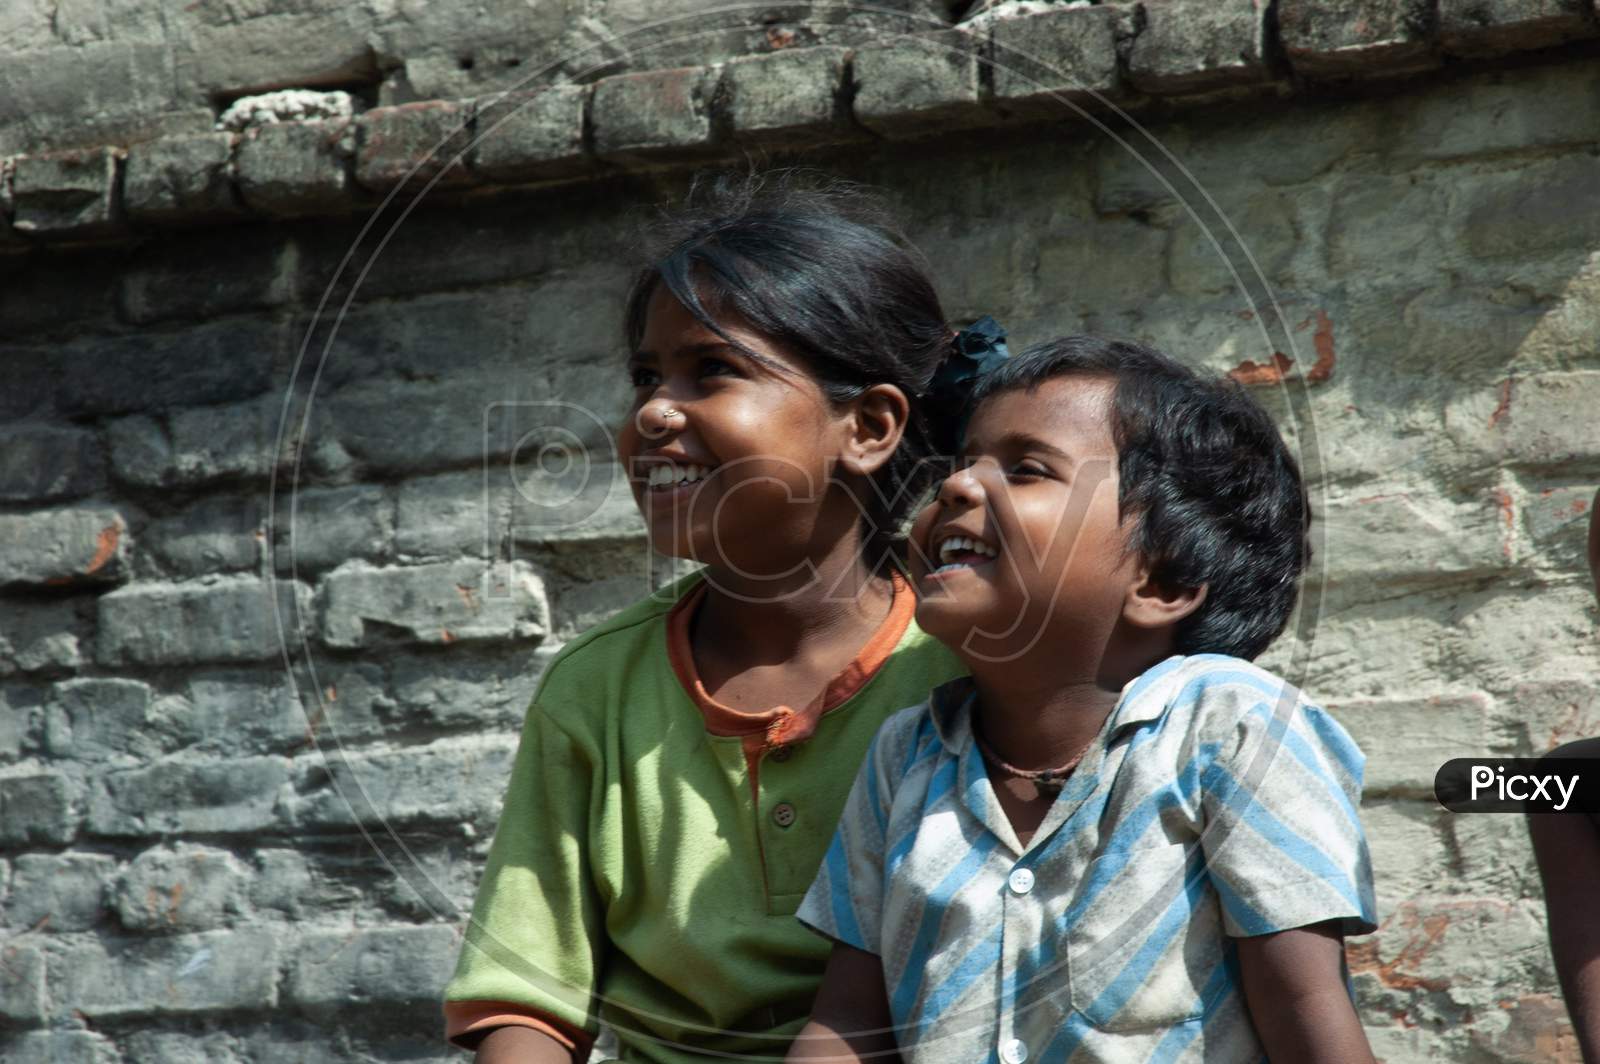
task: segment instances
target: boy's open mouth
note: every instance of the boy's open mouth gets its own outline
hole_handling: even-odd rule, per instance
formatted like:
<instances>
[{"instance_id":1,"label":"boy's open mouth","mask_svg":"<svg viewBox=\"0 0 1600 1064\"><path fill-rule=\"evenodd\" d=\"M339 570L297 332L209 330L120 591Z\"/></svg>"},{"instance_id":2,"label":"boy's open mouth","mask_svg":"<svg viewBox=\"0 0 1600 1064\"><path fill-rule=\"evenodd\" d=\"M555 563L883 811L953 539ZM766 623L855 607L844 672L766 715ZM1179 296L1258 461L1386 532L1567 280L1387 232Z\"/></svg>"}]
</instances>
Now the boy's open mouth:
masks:
<instances>
[{"instance_id":1,"label":"boy's open mouth","mask_svg":"<svg viewBox=\"0 0 1600 1064\"><path fill-rule=\"evenodd\" d=\"M965 569L974 568L993 561L998 555L998 548L978 538L960 535L942 537L938 542L936 556L940 564L928 574L934 576Z\"/></svg>"}]
</instances>

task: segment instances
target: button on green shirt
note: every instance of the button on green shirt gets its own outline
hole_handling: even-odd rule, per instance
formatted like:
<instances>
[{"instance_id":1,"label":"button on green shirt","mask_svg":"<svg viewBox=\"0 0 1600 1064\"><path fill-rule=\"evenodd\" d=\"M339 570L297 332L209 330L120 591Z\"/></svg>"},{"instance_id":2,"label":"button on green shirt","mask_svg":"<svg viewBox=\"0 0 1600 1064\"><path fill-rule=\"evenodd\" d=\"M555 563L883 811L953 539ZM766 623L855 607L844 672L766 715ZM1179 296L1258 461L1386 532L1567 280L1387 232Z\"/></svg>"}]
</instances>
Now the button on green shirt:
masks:
<instances>
[{"instance_id":1,"label":"button on green shirt","mask_svg":"<svg viewBox=\"0 0 1600 1064\"><path fill-rule=\"evenodd\" d=\"M782 1057L810 1011L830 946L793 917L820 864L856 772L878 726L894 711L923 701L932 687L964 672L958 660L910 620L910 589L897 580L895 607L875 641L885 652L902 624L894 649L867 675L841 676L829 690L846 696L815 719L815 731L791 744L784 733L792 714L779 708L777 722L748 734L727 734L727 716L713 720L685 687L687 610L674 619L675 600L687 600L701 583L697 573L574 640L548 665L527 717L503 808L445 1007L450 1036L527 1016L565 1031L594 1033L602 1021L618 1033L623 1060L704 1061L706 1053Z\"/></svg>"}]
</instances>

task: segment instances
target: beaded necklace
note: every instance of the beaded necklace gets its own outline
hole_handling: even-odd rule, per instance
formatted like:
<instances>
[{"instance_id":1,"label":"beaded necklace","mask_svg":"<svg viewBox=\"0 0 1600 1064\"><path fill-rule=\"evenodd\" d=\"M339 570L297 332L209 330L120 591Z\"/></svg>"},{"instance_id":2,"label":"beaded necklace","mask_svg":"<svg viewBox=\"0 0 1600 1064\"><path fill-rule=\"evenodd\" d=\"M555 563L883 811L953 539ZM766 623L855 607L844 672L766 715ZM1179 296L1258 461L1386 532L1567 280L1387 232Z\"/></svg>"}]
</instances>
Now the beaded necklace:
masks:
<instances>
[{"instance_id":1,"label":"beaded necklace","mask_svg":"<svg viewBox=\"0 0 1600 1064\"><path fill-rule=\"evenodd\" d=\"M1066 781L1082 760L1088 748L1087 744L1066 764L1054 768L1034 770L1021 769L1008 763L997 754L974 725L972 734L982 756L989 765L1014 778L1032 784L1038 792L1059 792L1064 786Z\"/></svg>"}]
</instances>

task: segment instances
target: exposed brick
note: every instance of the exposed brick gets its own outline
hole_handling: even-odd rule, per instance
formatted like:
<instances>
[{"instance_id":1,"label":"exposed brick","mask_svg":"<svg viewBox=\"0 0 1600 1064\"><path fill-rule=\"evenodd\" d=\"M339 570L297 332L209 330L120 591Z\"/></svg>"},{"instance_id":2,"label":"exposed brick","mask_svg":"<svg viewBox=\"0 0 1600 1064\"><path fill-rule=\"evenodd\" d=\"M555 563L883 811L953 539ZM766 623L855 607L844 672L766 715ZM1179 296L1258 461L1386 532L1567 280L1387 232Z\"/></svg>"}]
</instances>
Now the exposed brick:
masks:
<instances>
[{"instance_id":1,"label":"exposed brick","mask_svg":"<svg viewBox=\"0 0 1600 1064\"><path fill-rule=\"evenodd\" d=\"M36 773L31 775L11 774L0 776L0 843L13 846L28 844L65 844L71 841L77 832L79 816L74 806L75 786L65 776L54 773Z\"/></svg>"},{"instance_id":2,"label":"exposed brick","mask_svg":"<svg viewBox=\"0 0 1600 1064\"><path fill-rule=\"evenodd\" d=\"M298 830L348 830L357 826L439 824L454 826L465 821L484 826L492 824L500 806L515 747L497 736L441 740L428 745L385 752L337 755L330 751L329 757L296 760L295 794L285 803L289 820Z\"/></svg>"},{"instance_id":3,"label":"exposed brick","mask_svg":"<svg viewBox=\"0 0 1600 1064\"><path fill-rule=\"evenodd\" d=\"M524 547L560 543L643 542L644 527L621 463L583 461L581 456L570 468L558 473L545 473L533 462L520 462L511 470L509 481L495 477L491 482L494 495L505 494L509 503L506 528L511 543ZM493 509L497 516L505 511Z\"/></svg>"},{"instance_id":4,"label":"exposed brick","mask_svg":"<svg viewBox=\"0 0 1600 1064\"><path fill-rule=\"evenodd\" d=\"M656 554L644 541L604 543L559 544L547 549L531 548L528 553L542 563L552 612L553 638L567 640L600 623L693 567L690 563Z\"/></svg>"},{"instance_id":5,"label":"exposed brick","mask_svg":"<svg viewBox=\"0 0 1600 1064\"><path fill-rule=\"evenodd\" d=\"M584 404L583 397L527 387L509 369L501 374L463 375L428 385L382 386L375 384L344 389L325 405L326 429L362 466L380 473L413 473L467 465L482 468L486 461L503 458L552 434L568 440L573 433L585 445L601 445L610 438L608 415L620 399L625 404L628 392L613 385L601 414ZM519 395L562 395L560 400L507 398Z\"/></svg>"},{"instance_id":6,"label":"exposed brick","mask_svg":"<svg viewBox=\"0 0 1600 1064\"><path fill-rule=\"evenodd\" d=\"M291 1039L290 1032L270 1026L266 1029L278 1036L273 1049L286 1055L279 1059L265 1054L251 1058L243 1057L237 1030L211 1030L205 1034L164 1030L132 1030L120 1040L124 1060L130 1064L202 1064L215 1064L220 1061L230 1064L248 1059L266 1064L290 1064L291 1052L286 1045Z\"/></svg>"},{"instance_id":7,"label":"exposed brick","mask_svg":"<svg viewBox=\"0 0 1600 1064\"><path fill-rule=\"evenodd\" d=\"M307 716L317 710L314 702L303 705L294 686L281 670L263 674L234 671L201 672L190 675L185 690L190 716L188 724L196 742L224 754L277 752L305 748L313 723Z\"/></svg>"},{"instance_id":8,"label":"exposed brick","mask_svg":"<svg viewBox=\"0 0 1600 1064\"><path fill-rule=\"evenodd\" d=\"M1417 181L1391 175L1352 174L1341 177L1335 185L1325 241L1328 270L1336 276L1369 274L1376 262L1401 275L1437 275L1437 263L1460 253L1452 252L1447 223L1447 212L1453 183L1424 174Z\"/></svg>"},{"instance_id":9,"label":"exposed brick","mask_svg":"<svg viewBox=\"0 0 1600 1064\"><path fill-rule=\"evenodd\" d=\"M15 1044L16 1059L41 1064L119 1064L124 1059L110 1039L89 1031L65 1029L53 1029L31 1032L21 1036Z\"/></svg>"},{"instance_id":10,"label":"exposed brick","mask_svg":"<svg viewBox=\"0 0 1600 1064\"><path fill-rule=\"evenodd\" d=\"M1451 847L1453 832L1452 815L1430 797L1425 800L1384 800L1372 796L1370 792L1362 802L1359 813L1370 849L1380 918L1406 899L1428 892L1439 882L1441 868L1449 867L1456 858Z\"/></svg>"},{"instance_id":11,"label":"exposed brick","mask_svg":"<svg viewBox=\"0 0 1600 1064\"><path fill-rule=\"evenodd\" d=\"M477 106L476 142L469 159L471 168L484 179L493 182L515 183L564 178L586 172L592 165L584 150L584 115L592 89L585 85L554 85L533 91L479 99Z\"/></svg>"},{"instance_id":12,"label":"exposed brick","mask_svg":"<svg viewBox=\"0 0 1600 1064\"><path fill-rule=\"evenodd\" d=\"M284 397L270 394L247 402L179 410L167 417L165 433L146 419L125 419L111 427L113 473L120 482L142 487L191 486L224 479L247 480L269 476L275 463L292 465L296 423L291 419L286 426ZM287 430L280 447L279 430Z\"/></svg>"},{"instance_id":13,"label":"exposed brick","mask_svg":"<svg viewBox=\"0 0 1600 1064\"><path fill-rule=\"evenodd\" d=\"M37 684L26 684L13 686L0 686L0 762L14 761L25 752L31 752L36 745L36 735L42 716L40 708L42 700Z\"/></svg>"},{"instance_id":14,"label":"exposed brick","mask_svg":"<svg viewBox=\"0 0 1600 1064\"><path fill-rule=\"evenodd\" d=\"M604 159L658 160L696 156L708 152L713 134L711 108L722 68L690 67L625 74L601 79L595 85L592 106L592 121L595 150Z\"/></svg>"},{"instance_id":15,"label":"exposed brick","mask_svg":"<svg viewBox=\"0 0 1600 1064\"><path fill-rule=\"evenodd\" d=\"M1461 757L1491 756L1491 734L1488 726L1489 702L1484 695L1407 698L1348 699L1329 704L1328 710L1348 731L1367 756L1364 793L1369 796L1432 798L1435 773L1446 761ZM1510 751L1501 750L1501 756L1509 756Z\"/></svg>"},{"instance_id":16,"label":"exposed brick","mask_svg":"<svg viewBox=\"0 0 1600 1064\"><path fill-rule=\"evenodd\" d=\"M393 703L388 712L399 726L411 728L469 729L480 732L499 727L517 729L526 713L544 662L555 652L543 646L531 655L493 656L480 661L453 659L448 663L402 659L393 665ZM337 720L348 700L346 683L341 682L333 715Z\"/></svg>"},{"instance_id":17,"label":"exposed brick","mask_svg":"<svg viewBox=\"0 0 1600 1064\"><path fill-rule=\"evenodd\" d=\"M1305 197L1292 193L1258 189L1240 190L1231 195L1228 188L1207 188L1225 217L1234 223L1239 233L1238 239L1214 218L1206 227L1186 212L1174 225L1168 260L1169 281L1174 291L1188 296L1227 292L1240 293L1257 287L1256 269L1270 281L1282 279L1291 272L1296 252L1303 246L1299 208ZM1199 217L1206 218L1210 212L1201 212Z\"/></svg>"},{"instance_id":18,"label":"exposed brick","mask_svg":"<svg viewBox=\"0 0 1600 1064\"><path fill-rule=\"evenodd\" d=\"M193 577L258 568L265 554L264 513L265 499L253 495L240 497L215 497L202 500L174 515L149 522L139 537L139 548L156 560L165 574L177 577Z\"/></svg>"},{"instance_id":19,"label":"exposed brick","mask_svg":"<svg viewBox=\"0 0 1600 1064\"><path fill-rule=\"evenodd\" d=\"M330 647L359 648L396 636L407 642L442 645L460 642L538 640L549 630L548 612L540 579L526 563L491 567L482 561L439 562L409 568L375 569L357 563L340 568L326 577L318 592L322 638Z\"/></svg>"},{"instance_id":20,"label":"exposed brick","mask_svg":"<svg viewBox=\"0 0 1600 1064\"><path fill-rule=\"evenodd\" d=\"M1068 120L1076 115L1073 105L1089 105L1099 96L1115 94L1121 85L1118 57L1118 36L1133 36L1133 8L1129 4L1047 10L1037 14L995 20L992 27L994 103L1004 113L1032 119Z\"/></svg>"},{"instance_id":21,"label":"exposed brick","mask_svg":"<svg viewBox=\"0 0 1600 1064\"><path fill-rule=\"evenodd\" d=\"M125 166L124 201L128 217L134 222L157 224L202 222L238 214L243 210L234 192L232 158L238 136L224 131L146 141L132 146Z\"/></svg>"},{"instance_id":22,"label":"exposed brick","mask_svg":"<svg viewBox=\"0 0 1600 1064\"><path fill-rule=\"evenodd\" d=\"M1455 445L1466 447L1486 465L1510 462L1538 468L1555 468L1578 461L1592 466L1600 456L1600 438L1594 433L1592 418L1595 396L1600 395L1600 372L1547 373L1525 378L1508 377L1494 386L1478 388L1445 407L1444 426Z\"/></svg>"},{"instance_id":23,"label":"exposed brick","mask_svg":"<svg viewBox=\"0 0 1600 1064\"><path fill-rule=\"evenodd\" d=\"M394 701L388 695L384 667L363 662L345 664L329 663L317 670L316 680L320 687L313 689L307 681L296 691L295 720L299 730L295 745L300 748L316 745L321 750L331 749L326 744L340 744L390 735L403 730L409 723L396 714Z\"/></svg>"},{"instance_id":24,"label":"exposed brick","mask_svg":"<svg viewBox=\"0 0 1600 1064\"><path fill-rule=\"evenodd\" d=\"M421 1009L433 1008L452 970L461 942L453 926L435 924L426 926L344 930L307 935L297 949L286 991L287 1002L318 1018L330 1020L348 1014L350 1008Z\"/></svg>"},{"instance_id":25,"label":"exposed brick","mask_svg":"<svg viewBox=\"0 0 1600 1064\"><path fill-rule=\"evenodd\" d=\"M1160 3L1143 5L1147 22L1132 43L1128 60L1129 78L1137 89L1161 95L1179 95L1260 83L1271 75L1265 59L1264 20L1267 5L1253 0L1166 0Z\"/></svg>"},{"instance_id":26,"label":"exposed brick","mask_svg":"<svg viewBox=\"0 0 1600 1064\"><path fill-rule=\"evenodd\" d=\"M334 488L302 488L289 497L280 496L274 527L278 566L287 576L291 564L299 574L317 573L354 559L381 560L389 556L395 532L394 504L381 486L365 484Z\"/></svg>"},{"instance_id":27,"label":"exposed brick","mask_svg":"<svg viewBox=\"0 0 1600 1064\"><path fill-rule=\"evenodd\" d=\"M0 157L0 249L9 250L19 250L23 242L11 227L15 208L13 188L13 179L15 164L15 157Z\"/></svg>"},{"instance_id":28,"label":"exposed brick","mask_svg":"<svg viewBox=\"0 0 1600 1064\"><path fill-rule=\"evenodd\" d=\"M1600 161L1589 155L1581 154L1528 165L1459 182L1452 214L1459 237L1469 252L1487 260L1565 248L1582 252L1600 240L1600 204L1587 194L1600 176Z\"/></svg>"},{"instance_id":29,"label":"exposed brick","mask_svg":"<svg viewBox=\"0 0 1600 1064\"><path fill-rule=\"evenodd\" d=\"M1325 554L1319 566L1329 584L1365 584L1375 595L1392 596L1395 586L1409 580L1428 582L1504 571L1517 556L1514 532L1505 519L1504 501L1492 491L1467 500L1445 499L1408 484L1390 492L1377 485L1364 489L1361 495L1330 498L1317 516L1323 525Z\"/></svg>"},{"instance_id":30,"label":"exposed brick","mask_svg":"<svg viewBox=\"0 0 1600 1064\"><path fill-rule=\"evenodd\" d=\"M52 320L48 313L40 313L40 307L31 300L27 288L39 277L36 271L5 273L5 260L0 259L0 316L8 322L8 339L0 339L0 365L5 365L11 377L7 389L0 390L0 421L24 434L38 426L22 424L27 418L52 412L57 367L51 354L54 345L46 343L30 344L21 342L18 337L43 323L48 325ZM7 477L11 475L9 465L0 464ZM84 307L83 318L90 318L94 313ZM54 319L57 326L64 323L62 319Z\"/></svg>"},{"instance_id":31,"label":"exposed brick","mask_svg":"<svg viewBox=\"0 0 1600 1064\"><path fill-rule=\"evenodd\" d=\"M538 277L564 264L567 253L581 246L596 256L623 251L620 231L604 237L581 223L581 216L560 199L505 197L483 204L466 203L447 211L419 211L410 215L381 253L362 266L358 294L362 300L405 294L428 293L508 280ZM353 226L325 225L298 235L302 250L301 299L314 308L325 297L338 299L355 287L356 272L347 266L336 284L334 275L360 231ZM306 331L303 322L294 334L302 338ZM457 355L468 353L453 345Z\"/></svg>"},{"instance_id":32,"label":"exposed brick","mask_svg":"<svg viewBox=\"0 0 1600 1064\"><path fill-rule=\"evenodd\" d=\"M1408 92L1386 115L1385 154L1402 165L1413 168L1419 160L1455 159L1567 146L1578 147L1592 143L1594 129L1600 125L1600 71L1593 64L1578 63L1528 69L1513 79L1458 79ZM1470 185L1477 183L1477 174L1457 174ZM1548 100L1561 99L1561 107L1551 108Z\"/></svg>"},{"instance_id":33,"label":"exposed brick","mask_svg":"<svg viewBox=\"0 0 1600 1064\"><path fill-rule=\"evenodd\" d=\"M40 237L82 239L109 236L120 232L122 222L118 195L119 170L124 153L120 148L101 148L21 157L15 159L12 180L15 213L12 224L19 233Z\"/></svg>"},{"instance_id":34,"label":"exposed brick","mask_svg":"<svg viewBox=\"0 0 1600 1064\"><path fill-rule=\"evenodd\" d=\"M1455 55L1480 56L1504 54L1554 46L1596 35L1596 25L1591 0L1437 0L1440 43L1445 51Z\"/></svg>"},{"instance_id":35,"label":"exposed brick","mask_svg":"<svg viewBox=\"0 0 1600 1064\"><path fill-rule=\"evenodd\" d=\"M988 42L983 35L956 30L890 37L864 45L854 54L853 69L857 90L853 103L856 119L876 133L889 138L909 137L992 124L997 117L983 105L981 70Z\"/></svg>"},{"instance_id":36,"label":"exposed brick","mask_svg":"<svg viewBox=\"0 0 1600 1064\"><path fill-rule=\"evenodd\" d=\"M765 55L736 58L726 64L724 74L726 93L724 111L736 141L754 144L781 144L786 147L845 139L852 133L843 99L850 52L839 47L815 47L783 50Z\"/></svg>"},{"instance_id":37,"label":"exposed brick","mask_svg":"<svg viewBox=\"0 0 1600 1064\"><path fill-rule=\"evenodd\" d=\"M37 586L71 586L122 582L128 578L128 531L126 522L118 511L74 508L43 511L14 515L0 515L0 540L9 546L0 559L0 587Z\"/></svg>"},{"instance_id":38,"label":"exposed brick","mask_svg":"<svg viewBox=\"0 0 1600 1064\"><path fill-rule=\"evenodd\" d=\"M0 947L0 1016L12 1023L33 1026L41 1024L47 1016L45 989L46 962L43 952L35 946L23 943L8 943Z\"/></svg>"},{"instance_id":39,"label":"exposed brick","mask_svg":"<svg viewBox=\"0 0 1600 1064\"><path fill-rule=\"evenodd\" d=\"M1542 678L1518 683L1505 701L1512 720L1512 729L1525 736L1524 752L1530 755L1541 755L1569 742L1600 735L1600 686L1592 678L1556 680Z\"/></svg>"},{"instance_id":40,"label":"exposed brick","mask_svg":"<svg viewBox=\"0 0 1600 1064\"><path fill-rule=\"evenodd\" d=\"M231 313L277 307L293 298L298 257L296 246L277 232L259 228L223 229L214 235L193 233L146 245L119 276L118 309L128 321L139 324L182 318L207 319ZM214 268L219 259L229 262L226 270Z\"/></svg>"},{"instance_id":41,"label":"exposed brick","mask_svg":"<svg viewBox=\"0 0 1600 1064\"><path fill-rule=\"evenodd\" d=\"M46 747L52 755L87 760L98 760L133 757L152 758L183 743L192 726L183 703L157 699L148 684L124 678L89 678L69 680L53 685L47 704Z\"/></svg>"},{"instance_id":42,"label":"exposed brick","mask_svg":"<svg viewBox=\"0 0 1600 1064\"><path fill-rule=\"evenodd\" d=\"M1543 486L1543 479L1523 491L1523 503L1519 509L1523 527L1533 551L1555 570L1565 572L1580 571L1586 562L1587 530L1592 517L1595 489L1594 484Z\"/></svg>"},{"instance_id":43,"label":"exposed brick","mask_svg":"<svg viewBox=\"0 0 1600 1064\"><path fill-rule=\"evenodd\" d=\"M22 854L14 860L11 888L5 904L5 919L10 927L19 931L36 928L53 932L87 931L106 913L105 888L115 874L116 860L104 854L70 853L56 854Z\"/></svg>"},{"instance_id":44,"label":"exposed brick","mask_svg":"<svg viewBox=\"0 0 1600 1064\"><path fill-rule=\"evenodd\" d=\"M82 662L82 646L87 636L86 629L73 602L67 600L47 601L11 600L0 613L0 676L21 672L60 671L77 668Z\"/></svg>"},{"instance_id":45,"label":"exposed brick","mask_svg":"<svg viewBox=\"0 0 1600 1064\"><path fill-rule=\"evenodd\" d=\"M346 121L281 122L257 127L244 132L238 147L235 162L240 195L250 209L276 215L297 215L341 210L351 205L349 161L354 149L354 127Z\"/></svg>"},{"instance_id":46,"label":"exposed brick","mask_svg":"<svg viewBox=\"0 0 1600 1064\"><path fill-rule=\"evenodd\" d=\"M269 319L237 318L194 326L173 334L147 330L128 334L88 338L71 344L57 356L61 368L56 401L64 413L94 415L153 411L169 407L225 402L259 395L271 387L285 336L282 324Z\"/></svg>"},{"instance_id":47,"label":"exposed brick","mask_svg":"<svg viewBox=\"0 0 1600 1064\"><path fill-rule=\"evenodd\" d=\"M108 947L96 941L77 944L62 952L59 965L51 963L51 993L56 1000L72 1001L74 1009L92 1021L109 1021L151 1016L193 1016L243 1010L264 1011L277 1005L277 969L280 936L268 930L251 929L143 939Z\"/></svg>"},{"instance_id":48,"label":"exposed brick","mask_svg":"<svg viewBox=\"0 0 1600 1064\"><path fill-rule=\"evenodd\" d=\"M1167 228L1131 218L1108 218L1085 229L1076 227L1059 233L1041 234L1037 251L1040 276L1072 280L1066 296L1073 307L1089 311L1111 299L1145 300L1154 298L1167 287L1161 268L1172 233Z\"/></svg>"},{"instance_id":49,"label":"exposed brick","mask_svg":"<svg viewBox=\"0 0 1600 1064\"><path fill-rule=\"evenodd\" d=\"M1409 1010L1419 1007L1426 1009L1429 995L1456 993L1492 995L1487 1000L1498 1000L1534 978L1547 979L1550 968L1548 945L1541 917L1542 903L1536 900L1509 901L1495 898L1431 894L1409 899L1385 915L1380 931L1348 948L1351 973L1355 980L1358 999L1387 990L1395 994L1391 1016L1413 1024L1419 1018Z\"/></svg>"},{"instance_id":50,"label":"exposed brick","mask_svg":"<svg viewBox=\"0 0 1600 1064\"><path fill-rule=\"evenodd\" d=\"M434 100L368 110L356 118L357 140L354 175L360 184L380 192L405 183L410 194L421 194L424 185L433 180L444 186L469 183L472 177L463 156L473 140L473 102Z\"/></svg>"},{"instance_id":51,"label":"exposed brick","mask_svg":"<svg viewBox=\"0 0 1600 1064\"><path fill-rule=\"evenodd\" d=\"M180 844L174 847L160 846L140 853L122 874L111 893L111 903L122 925L129 930L163 933L213 929L241 911L250 874L230 852L206 847Z\"/></svg>"},{"instance_id":52,"label":"exposed brick","mask_svg":"<svg viewBox=\"0 0 1600 1064\"><path fill-rule=\"evenodd\" d=\"M279 623L283 624L282 637L294 645L297 621L308 616L309 590L304 585L275 582L275 587L257 578L240 576L193 584L143 584L122 588L99 599L98 660L105 665L128 664L152 665L264 660L278 656L281 649ZM278 595L276 611L271 595Z\"/></svg>"},{"instance_id":53,"label":"exposed brick","mask_svg":"<svg viewBox=\"0 0 1600 1064\"><path fill-rule=\"evenodd\" d=\"M505 522L504 511L509 500L491 489L491 478L480 471L410 479L397 489L394 539L396 552L403 559L473 556L490 557L496 552Z\"/></svg>"},{"instance_id":54,"label":"exposed brick","mask_svg":"<svg viewBox=\"0 0 1600 1064\"><path fill-rule=\"evenodd\" d=\"M101 489L105 482L105 455L96 434L80 429L38 424L22 424L0 430L0 500L22 502L44 502L87 495Z\"/></svg>"},{"instance_id":55,"label":"exposed brick","mask_svg":"<svg viewBox=\"0 0 1600 1064\"><path fill-rule=\"evenodd\" d=\"M166 833L245 833L259 831L274 824L279 792L289 780L289 763L281 757L255 757L224 761L160 761L149 767L109 772L95 781L88 803L87 829L94 834L117 837L160 835Z\"/></svg>"},{"instance_id":56,"label":"exposed brick","mask_svg":"<svg viewBox=\"0 0 1600 1064\"><path fill-rule=\"evenodd\" d=\"M1433 44L1434 0L1346 0L1337 4L1320 3L1315 0L1280 0L1278 6L1279 36L1290 63L1297 73L1313 76L1404 74L1437 66L1440 61Z\"/></svg>"}]
</instances>

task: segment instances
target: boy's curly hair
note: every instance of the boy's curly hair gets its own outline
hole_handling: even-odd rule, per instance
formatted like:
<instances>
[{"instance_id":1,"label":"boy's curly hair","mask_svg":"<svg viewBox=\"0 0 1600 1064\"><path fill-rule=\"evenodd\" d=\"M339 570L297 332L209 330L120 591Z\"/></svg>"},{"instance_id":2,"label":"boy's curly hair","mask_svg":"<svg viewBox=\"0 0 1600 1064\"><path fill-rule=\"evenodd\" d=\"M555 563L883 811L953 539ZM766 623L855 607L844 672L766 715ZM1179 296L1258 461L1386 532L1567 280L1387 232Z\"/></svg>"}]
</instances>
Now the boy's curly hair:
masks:
<instances>
[{"instance_id":1,"label":"boy's curly hair","mask_svg":"<svg viewBox=\"0 0 1600 1064\"><path fill-rule=\"evenodd\" d=\"M1112 432L1118 450L1119 514L1138 518L1128 546L1151 565L1153 577L1173 588L1208 588L1202 606L1179 623L1174 634L1175 653L1222 653L1253 660L1283 631L1298 599L1298 579L1309 559L1308 530L1310 511L1299 469L1270 417L1239 383L1226 379L1206 379L1159 351L1131 342L1076 335L1034 346L981 379L972 394L973 408L995 394L1020 389L1032 391L1049 378L1092 377L1113 381Z\"/></svg>"}]
</instances>

